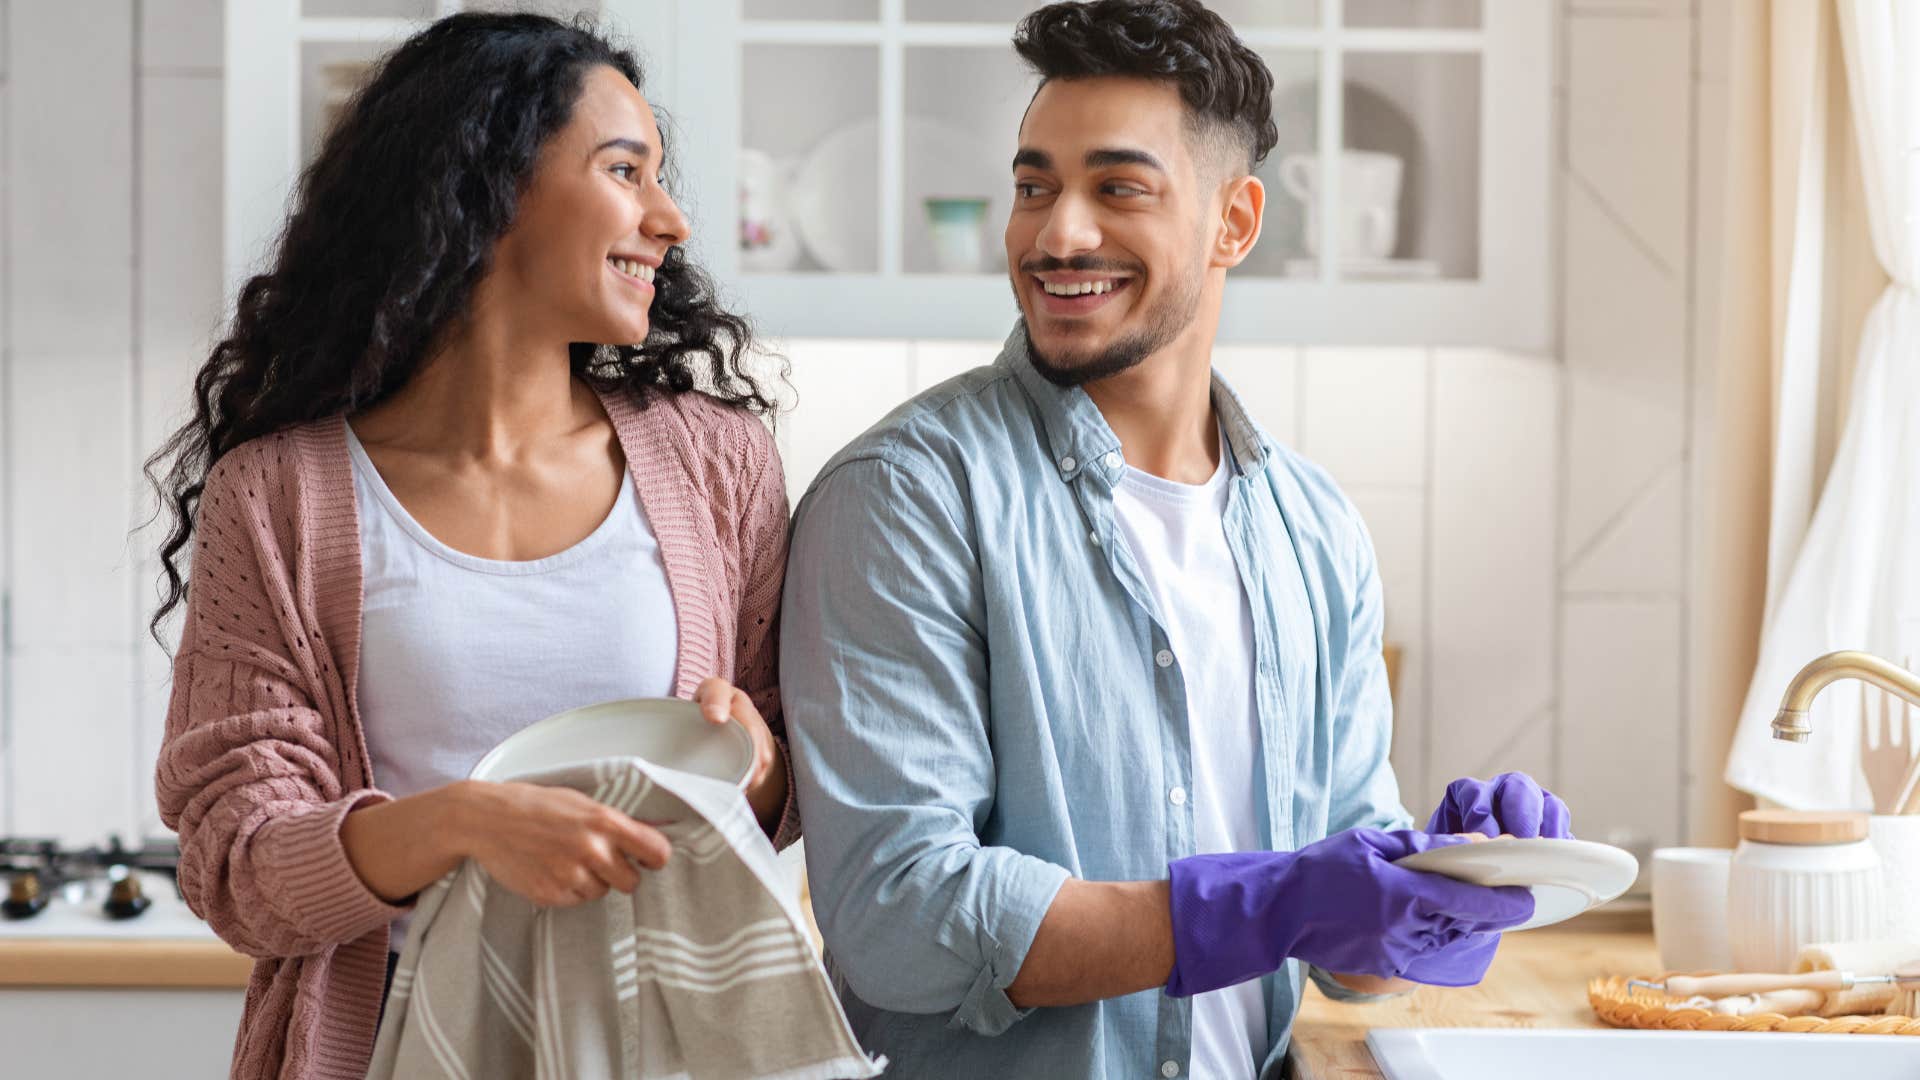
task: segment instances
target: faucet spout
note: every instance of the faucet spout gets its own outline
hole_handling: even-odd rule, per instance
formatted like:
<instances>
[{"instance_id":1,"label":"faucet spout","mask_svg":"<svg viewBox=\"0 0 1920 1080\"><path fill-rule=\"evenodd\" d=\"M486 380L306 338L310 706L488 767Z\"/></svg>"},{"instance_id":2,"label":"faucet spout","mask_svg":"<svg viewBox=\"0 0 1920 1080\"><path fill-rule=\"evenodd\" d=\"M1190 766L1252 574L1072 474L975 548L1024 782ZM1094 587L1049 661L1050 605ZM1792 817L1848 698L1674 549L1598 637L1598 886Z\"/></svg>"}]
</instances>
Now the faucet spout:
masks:
<instances>
[{"instance_id":1,"label":"faucet spout","mask_svg":"<svg viewBox=\"0 0 1920 1080\"><path fill-rule=\"evenodd\" d=\"M1920 676L1872 654L1850 650L1830 653L1808 663L1789 684L1771 728L1775 739L1804 743L1812 733L1806 717L1819 692L1839 679L1851 678L1869 683L1891 693L1916 706L1920 706Z\"/></svg>"}]
</instances>

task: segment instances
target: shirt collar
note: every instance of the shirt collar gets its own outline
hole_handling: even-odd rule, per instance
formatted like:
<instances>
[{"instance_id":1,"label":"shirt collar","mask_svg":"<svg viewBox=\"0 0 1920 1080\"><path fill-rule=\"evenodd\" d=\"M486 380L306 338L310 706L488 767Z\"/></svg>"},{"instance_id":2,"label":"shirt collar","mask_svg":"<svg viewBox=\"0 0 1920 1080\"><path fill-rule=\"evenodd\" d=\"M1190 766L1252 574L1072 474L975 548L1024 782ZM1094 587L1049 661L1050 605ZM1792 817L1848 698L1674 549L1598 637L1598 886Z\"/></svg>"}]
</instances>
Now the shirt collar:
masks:
<instances>
[{"instance_id":1,"label":"shirt collar","mask_svg":"<svg viewBox=\"0 0 1920 1080\"><path fill-rule=\"evenodd\" d=\"M1061 387L1048 380L1032 364L1024 320L1016 322L995 364L1011 372L1038 410L1057 476L1069 481L1090 467L1102 470L1111 480L1125 467L1120 455L1120 442L1091 398L1080 387ZM1249 476L1264 471L1270 457L1268 441L1247 412L1237 394L1215 373L1212 377L1212 401L1232 450L1236 475Z\"/></svg>"}]
</instances>

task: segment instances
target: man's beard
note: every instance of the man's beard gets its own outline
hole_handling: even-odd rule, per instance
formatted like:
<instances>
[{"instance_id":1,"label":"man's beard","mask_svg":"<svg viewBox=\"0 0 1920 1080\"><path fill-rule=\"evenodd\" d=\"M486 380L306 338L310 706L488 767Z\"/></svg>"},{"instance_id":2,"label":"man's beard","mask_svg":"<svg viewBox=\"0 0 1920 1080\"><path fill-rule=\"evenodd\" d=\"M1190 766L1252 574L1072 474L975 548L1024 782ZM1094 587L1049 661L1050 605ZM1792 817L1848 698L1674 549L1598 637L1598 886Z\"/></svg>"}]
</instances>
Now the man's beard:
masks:
<instances>
[{"instance_id":1,"label":"man's beard","mask_svg":"<svg viewBox=\"0 0 1920 1080\"><path fill-rule=\"evenodd\" d=\"M1145 312L1145 329L1112 342L1094 354L1069 360L1058 355L1048 357L1034 344L1030 327L1026 327L1030 359L1036 371L1058 387L1071 388L1119 374L1136 366L1182 334L1196 317L1200 300L1202 275L1196 274L1182 282L1186 286L1170 292Z\"/></svg>"}]
</instances>

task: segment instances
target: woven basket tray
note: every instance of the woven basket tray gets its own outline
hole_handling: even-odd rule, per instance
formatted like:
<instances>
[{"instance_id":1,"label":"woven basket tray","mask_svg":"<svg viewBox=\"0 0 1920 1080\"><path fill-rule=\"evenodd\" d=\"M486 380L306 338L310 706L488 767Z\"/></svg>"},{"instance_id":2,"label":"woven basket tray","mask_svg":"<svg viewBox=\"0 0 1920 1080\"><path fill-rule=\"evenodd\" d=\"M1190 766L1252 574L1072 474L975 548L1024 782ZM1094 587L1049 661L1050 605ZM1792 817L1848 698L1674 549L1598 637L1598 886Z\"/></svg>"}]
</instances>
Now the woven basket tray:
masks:
<instances>
[{"instance_id":1,"label":"woven basket tray","mask_svg":"<svg viewBox=\"0 0 1920 1080\"><path fill-rule=\"evenodd\" d=\"M1680 1004L1684 1000L1645 988L1629 988L1627 976L1611 976L1592 979L1588 985L1589 1002L1600 1019L1609 1026L1653 1030L1722 1031L1742 1032L1766 1031L1823 1034L1920 1035L1920 1018L1892 1015L1872 1015L1832 1017L1804 1016L1789 1017L1776 1013L1759 1013L1742 1016L1724 1015Z\"/></svg>"}]
</instances>

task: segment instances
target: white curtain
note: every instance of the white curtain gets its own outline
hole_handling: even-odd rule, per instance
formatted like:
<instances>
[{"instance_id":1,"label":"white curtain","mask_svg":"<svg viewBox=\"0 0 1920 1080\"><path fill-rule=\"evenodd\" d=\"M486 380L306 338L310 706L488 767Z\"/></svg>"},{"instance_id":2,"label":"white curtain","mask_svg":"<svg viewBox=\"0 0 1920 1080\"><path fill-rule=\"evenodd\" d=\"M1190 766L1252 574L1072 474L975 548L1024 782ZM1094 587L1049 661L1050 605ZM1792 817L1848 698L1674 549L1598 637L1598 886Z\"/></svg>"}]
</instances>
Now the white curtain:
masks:
<instances>
[{"instance_id":1,"label":"white curtain","mask_svg":"<svg viewBox=\"0 0 1920 1080\"><path fill-rule=\"evenodd\" d=\"M1864 649L1900 662L1920 658L1920 60L1920 4L1905 0L1840 0L1838 25L1874 253L1891 280L1862 329L1844 426L1830 471L1802 535L1795 525L1809 501L1806 475L1795 466L1811 453L1809 400L1819 381L1802 366L1833 312L1822 311L1817 267L1802 274L1800 251L1817 252L1821 220L1796 220L1794 271L1787 288L1776 446L1769 599L1759 658L1729 758L1725 779L1736 787L1790 807L1871 807L1871 798L1860 763L1864 698L1858 683L1840 683L1823 694L1811 718L1813 738L1801 746L1771 739L1769 726L1786 685L1807 660L1839 648Z\"/></svg>"}]
</instances>

